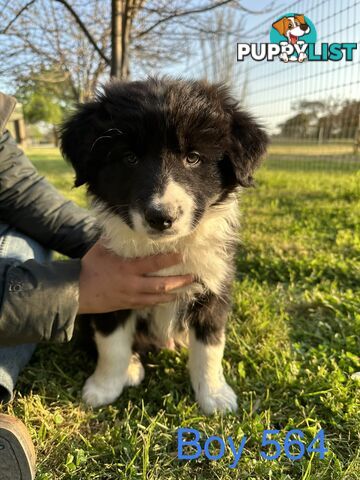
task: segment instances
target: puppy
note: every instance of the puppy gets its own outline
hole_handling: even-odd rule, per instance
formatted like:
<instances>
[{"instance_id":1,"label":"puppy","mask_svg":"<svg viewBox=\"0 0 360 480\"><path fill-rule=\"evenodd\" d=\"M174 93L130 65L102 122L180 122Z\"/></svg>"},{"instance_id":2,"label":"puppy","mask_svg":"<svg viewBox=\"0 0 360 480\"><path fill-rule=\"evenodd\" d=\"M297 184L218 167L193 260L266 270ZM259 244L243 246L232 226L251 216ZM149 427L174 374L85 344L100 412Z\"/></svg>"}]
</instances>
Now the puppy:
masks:
<instances>
[{"instance_id":1,"label":"puppy","mask_svg":"<svg viewBox=\"0 0 360 480\"><path fill-rule=\"evenodd\" d=\"M94 407L114 402L126 386L139 384L144 377L144 369L133 348L140 332L165 345L182 338L188 341L190 377L197 401L205 413L233 411L237 408L236 395L224 379L222 364L225 341L225 329L230 303L230 289L234 272L234 256L238 234L238 211L237 194L240 189L253 185L253 173L266 149L267 137L263 129L231 97L226 87L205 82L151 78L145 81L124 82L114 81L105 86L103 93L98 93L93 101L79 106L77 111L64 125L62 131L62 151L76 171L76 186L86 184L93 211L102 230L102 240L105 246L120 256L129 258L169 252L182 253L183 263L158 273L162 275L193 274L198 282L180 292L176 302L135 311L121 311L94 319L94 336L98 353L98 361L95 372L87 379L83 392L83 399Z\"/></svg>"},{"instance_id":2,"label":"puppy","mask_svg":"<svg viewBox=\"0 0 360 480\"><path fill-rule=\"evenodd\" d=\"M272 24L273 28L275 28L282 36L286 37L288 43L292 45L305 43L298 38L310 33L310 26L306 22L305 18L303 14L295 14L294 16L284 17L281 18ZM294 56L290 57L290 61L296 61L303 62L307 57L306 53L301 52L298 57ZM280 57L283 61L288 62L289 60L287 54L282 54Z\"/></svg>"}]
</instances>

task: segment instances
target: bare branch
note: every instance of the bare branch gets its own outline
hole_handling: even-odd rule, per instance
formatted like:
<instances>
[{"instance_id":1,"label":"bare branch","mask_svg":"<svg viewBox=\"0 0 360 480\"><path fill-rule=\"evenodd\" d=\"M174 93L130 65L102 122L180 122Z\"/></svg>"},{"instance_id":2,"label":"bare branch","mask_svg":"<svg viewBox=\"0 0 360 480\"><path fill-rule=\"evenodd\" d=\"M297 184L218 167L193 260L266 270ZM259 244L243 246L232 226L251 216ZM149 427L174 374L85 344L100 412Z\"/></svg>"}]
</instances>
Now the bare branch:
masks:
<instances>
[{"instance_id":1,"label":"bare branch","mask_svg":"<svg viewBox=\"0 0 360 480\"><path fill-rule=\"evenodd\" d=\"M67 1L68 0L54 0L57 2L63 5L71 14L81 29L95 49L104 61L109 65L112 64L110 60L98 46L96 42L80 18L72 7Z\"/></svg>"},{"instance_id":2,"label":"bare branch","mask_svg":"<svg viewBox=\"0 0 360 480\"><path fill-rule=\"evenodd\" d=\"M140 38L146 35L160 25L172 19L181 17L189 15L203 13L213 10L217 8L229 4L235 0L223 0L215 4L209 5L208 6L196 9L187 10L180 12L175 12L161 19L156 22L151 26L137 35L136 38Z\"/></svg>"},{"instance_id":3,"label":"bare branch","mask_svg":"<svg viewBox=\"0 0 360 480\"><path fill-rule=\"evenodd\" d=\"M107 65L110 65L110 60L99 47L91 34L79 16L73 8L68 2L67 0L55 0L55 2L62 4L70 13L91 44L99 55L105 61ZM24 12L32 5L37 1L35 0L31 0L19 10L12 20L8 24L0 33L5 35L9 29Z\"/></svg>"},{"instance_id":4,"label":"bare branch","mask_svg":"<svg viewBox=\"0 0 360 480\"><path fill-rule=\"evenodd\" d=\"M240 4L239 7L244 13L247 13L252 15L256 15L271 12L269 11L273 11L273 10L275 2L274 0L266 9L258 10L253 10L243 6L243 5Z\"/></svg>"},{"instance_id":5,"label":"bare branch","mask_svg":"<svg viewBox=\"0 0 360 480\"><path fill-rule=\"evenodd\" d=\"M24 11L28 9L31 5L35 3L36 0L31 0L25 5L19 11L15 16L8 24L0 33L2 34L6 34L9 29L22 14Z\"/></svg>"}]
</instances>

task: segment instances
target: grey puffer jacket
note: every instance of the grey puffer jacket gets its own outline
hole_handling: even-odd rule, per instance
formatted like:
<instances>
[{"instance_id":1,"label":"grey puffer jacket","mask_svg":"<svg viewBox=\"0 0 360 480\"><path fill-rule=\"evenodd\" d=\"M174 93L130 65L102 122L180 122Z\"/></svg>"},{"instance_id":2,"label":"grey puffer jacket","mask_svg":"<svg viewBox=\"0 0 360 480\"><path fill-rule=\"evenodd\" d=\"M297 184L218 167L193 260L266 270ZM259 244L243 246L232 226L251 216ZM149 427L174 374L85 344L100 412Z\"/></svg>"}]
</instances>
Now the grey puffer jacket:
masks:
<instances>
[{"instance_id":1,"label":"grey puffer jacket","mask_svg":"<svg viewBox=\"0 0 360 480\"><path fill-rule=\"evenodd\" d=\"M16 104L15 99L0 93L0 222L6 223L24 233L48 248L72 258L65 261L54 261L47 264L41 264L31 259L23 263L9 259L0 259L0 345L9 345L47 340L56 341L67 341L71 338L78 309L78 284L80 269L80 259L96 240L98 235L94 220L89 213L67 200L39 174L5 129L6 124Z\"/></svg>"}]
</instances>

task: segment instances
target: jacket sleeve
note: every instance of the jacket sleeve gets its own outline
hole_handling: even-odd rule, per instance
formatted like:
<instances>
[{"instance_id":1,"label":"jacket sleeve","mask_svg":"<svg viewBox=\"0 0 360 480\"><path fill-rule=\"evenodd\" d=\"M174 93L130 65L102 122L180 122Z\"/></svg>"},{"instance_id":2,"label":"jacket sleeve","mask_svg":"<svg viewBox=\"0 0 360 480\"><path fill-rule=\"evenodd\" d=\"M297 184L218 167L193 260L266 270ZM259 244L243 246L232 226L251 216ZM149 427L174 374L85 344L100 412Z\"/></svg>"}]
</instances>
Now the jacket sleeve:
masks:
<instances>
[{"instance_id":1,"label":"jacket sleeve","mask_svg":"<svg viewBox=\"0 0 360 480\"><path fill-rule=\"evenodd\" d=\"M1 297L0 310L0 346L6 346L25 343L30 343L49 340L62 342L69 341L72 336L78 308L78 283L80 268L80 260L56 261L42 264L32 260L22 263L15 260L1 259L0 264L0 293Z\"/></svg>"},{"instance_id":2,"label":"jacket sleeve","mask_svg":"<svg viewBox=\"0 0 360 480\"><path fill-rule=\"evenodd\" d=\"M77 206L72 202L65 199L52 185L39 175L35 168L16 144L9 132L5 132L0 138L0 219L36 240L43 245L51 249L73 258L78 258L82 257L99 236L94 219L87 211Z\"/></svg>"},{"instance_id":3,"label":"jacket sleeve","mask_svg":"<svg viewBox=\"0 0 360 480\"><path fill-rule=\"evenodd\" d=\"M15 100L0 93L0 220L16 228L47 247L75 259L62 262L39 263L32 259L23 263L13 259L0 259L0 345L6 345L36 342L43 340L66 341L71 338L78 309L78 284L81 264L79 260L96 240L98 235L94 220L87 212L68 201L40 175L16 144L8 132L2 132L15 105Z\"/></svg>"}]
</instances>

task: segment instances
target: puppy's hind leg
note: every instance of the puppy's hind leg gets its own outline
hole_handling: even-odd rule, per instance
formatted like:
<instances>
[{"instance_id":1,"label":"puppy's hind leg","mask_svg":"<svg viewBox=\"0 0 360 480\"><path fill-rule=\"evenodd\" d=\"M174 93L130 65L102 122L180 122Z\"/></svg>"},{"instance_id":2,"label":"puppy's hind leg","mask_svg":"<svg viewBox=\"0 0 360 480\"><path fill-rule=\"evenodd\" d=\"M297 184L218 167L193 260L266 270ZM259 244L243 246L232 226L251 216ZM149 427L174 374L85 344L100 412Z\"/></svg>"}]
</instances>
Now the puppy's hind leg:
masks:
<instances>
[{"instance_id":1,"label":"puppy's hind leg","mask_svg":"<svg viewBox=\"0 0 360 480\"><path fill-rule=\"evenodd\" d=\"M144 376L142 364L136 361L134 365L132 354L132 347L135 328L135 313L131 312L128 318L117 326L111 333L95 330L95 341L98 353L98 359L95 371L87 380L83 389L83 400L88 404L94 407L97 407L111 403L119 397L125 386L132 385L140 383ZM129 371L133 381L129 378Z\"/></svg>"},{"instance_id":2,"label":"puppy's hind leg","mask_svg":"<svg viewBox=\"0 0 360 480\"><path fill-rule=\"evenodd\" d=\"M125 386L138 386L143 380L145 375L145 371L140 359L140 357L137 353L133 353L131 357L127 371Z\"/></svg>"}]
</instances>

